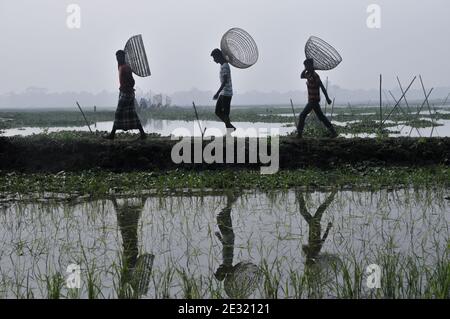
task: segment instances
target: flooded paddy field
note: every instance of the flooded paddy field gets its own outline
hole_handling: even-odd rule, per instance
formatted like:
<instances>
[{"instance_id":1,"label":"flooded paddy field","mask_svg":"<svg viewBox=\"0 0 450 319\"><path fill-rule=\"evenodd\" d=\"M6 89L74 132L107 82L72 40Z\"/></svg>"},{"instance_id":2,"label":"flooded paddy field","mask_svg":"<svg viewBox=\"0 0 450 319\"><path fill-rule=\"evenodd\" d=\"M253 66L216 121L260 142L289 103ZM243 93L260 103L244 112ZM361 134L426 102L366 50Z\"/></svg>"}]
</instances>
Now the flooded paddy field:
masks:
<instances>
[{"instance_id":1,"label":"flooded paddy field","mask_svg":"<svg viewBox=\"0 0 450 319\"><path fill-rule=\"evenodd\" d=\"M150 195L131 196L115 195L103 199L68 202L14 201L2 206L0 213L0 296L6 298L302 298L448 298L450 290L449 240L450 204L448 187L391 189L379 189L375 191L328 189L314 190L303 188L266 192L254 190L238 191L230 189L209 194L160 196ZM374 263L382 269L381 289L368 290L366 268ZM80 265L81 288L76 291L66 288L67 267L72 264Z\"/></svg>"},{"instance_id":2,"label":"flooded paddy field","mask_svg":"<svg viewBox=\"0 0 450 319\"><path fill-rule=\"evenodd\" d=\"M448 299L450 295L450 169L450 143L446 130L449 114L443 111L417 117L395 114L381 125L376 108L339 108L327 113L344 138L329 139L312 115L308 120L304 140L290 136L295 127L289 109L250 109L236 110L236 120L245 128L279 128L278 133L268 132L270 143L279 140L279 172L272 175L260 175L261 163L237 165L208 164L176 165L171 159L171 150L176 142L168 136L201 136L191 110L182 109L145 112L147 132L152 133L146 141L135 141L135 135L119 133L115 142L103 140L100 136L112 123L113 112L86 112L95 132L91 135L77 112L54 113L50 116L16 113L1 114L0 167L0 298L375 298L425 298ZM201 127L210 129L219 128L210 110L200 109ZM68 280L74 274L79 274L79 289L71 289ZM379 288L372 289L371 272L380 274ZM190 128L192 134L173 134L177 129ZM245 148L253 137L247 135Z\"/></svg>"},{"instance_id":3,"label":"flooded paddy field","mask_svg":"<svg viewBox=\"0 0 450 319\"><path fill-rule=\"evenodd\" d=\"M399 108L394 110L385 106L380 117L380 108L364 106L357 107L345 106L323 108L324 112L334 125L341 137L346 138L387 136L385 137L450 137L450 112L449 107L433 106L431 110L422 110ZM88 132L89 128L80 113L76 111L60 110L37 111L0 111L0 136L26 136L66 131ZM273 107L237 107L232 110L231 119L239 129L231 135L237 137L271 136L278 135L283 136L295 134L295 124L302 109L298 108ZM141 110L139 114L146 132L161 136L202 136L201 131L193 110L189 108L173 107L168 108L149 110ZM204 136L222 136L226 133L223 125L214 114L213 108L199 107L198 113L202 130L206 130ZM105 132L111 130L115 113L111 110L104 110L96 112L87 109L86 114L90 127L94 131ZM305 137L326 137L326 130L313 114L307 118L307 123L305 127Z\"/></svg>"}]
</instances>

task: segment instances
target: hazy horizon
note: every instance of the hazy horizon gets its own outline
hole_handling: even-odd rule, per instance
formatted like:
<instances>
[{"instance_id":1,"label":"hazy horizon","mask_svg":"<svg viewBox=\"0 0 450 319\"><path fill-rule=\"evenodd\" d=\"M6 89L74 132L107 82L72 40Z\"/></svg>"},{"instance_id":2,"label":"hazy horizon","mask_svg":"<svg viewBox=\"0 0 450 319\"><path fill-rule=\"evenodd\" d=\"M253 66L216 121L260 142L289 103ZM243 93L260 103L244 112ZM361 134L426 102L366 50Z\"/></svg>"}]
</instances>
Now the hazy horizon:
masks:
<instances>
[{"instance_id":1,"label":"hazy horizon","mask_svg":"<svg viewBox=\"0 0 450 319\"><path fill-rule=\"evenodd\" d=\"M117 107L117 92L109 91L103 91L94 93L88 92L52 92L39 88L29 88L23 92L0 95L0 109L10 109L74 107L76 101L80 101L82 105ZM233 106L267 106L288 105L291 98L297 106L305 105L307 98L306 90L292 90L284 92L266 92L258 91L236 92L233 101ZM379 89L363 90L346 90L330 83L329 94L336 101L336 105L346 105L350 103L354 105L379 105ZM169 95L163 94L163 102L168 95L172 105L191 107L193 101L198 105L211 106L215 104L211 97L215 93L211 90L205 90L194 89L187 91L179 91ZM428 100L433 104L440 106L450 98L450 87L435 87ZM416 86L419 85L418 80L415 87L408 91L407 98L410 105L416 104L421 105L424 100L423 91ZM397 100L403 94L398 87L383 89L383 102L386 106L395 104L391 96L391 92ZM138 89L135 94L138 101L143 97L147 99L154 97L160 92L153 92L151 96Z\"/></svg>"},{"instance_id":2,"label":"hazy horizon","mask_svg":"<svg viewBox=\"0 0 450 319\"><path fill-rule=\"evenodd\" d=\"M19 1L1 1L0 6L0 27L6 34L0 55L4 77L1 81L0 94L23 91L29 87L41 87L53 92L85 92L117 91L117 70L114 53L125 45L126 39L135 34L143 34L153 76L144 79L136 77L136 86L145 91L171 93L196 89L213 92L218 86L218 66L212 62L209 54L212 49L218 47L222 34L231 27L242 27L252 34L259 46L260 59L254 67L246 70L232 69L234 87L237 92L276 92L304 91L305 83L299 77L305 42L311 34L322 37L337 48L344 60L338 68L329 72L321 72L322 79L328 76L333 84L349 90L370 90L378 87L378 74L384 74L384 87L391 88L396 86L396 75L400 76L405 86L414 75L422 74L427 87L450 87L446 72L450 69L450 45L446 40L450 27L450 20L447 15L450 4L441 0L422 1L400 0L395 1L335 0L304 1L294 0L272 1L268 0L226 1L227 7L215 0L193 0L186 2L171 0L129 0L123 9L119 2L76 0L44 0L38 1L23 0ZM381 29L371 29L366 26L367 8L372 2L381 6ZM69 29L65 23L69 14L65 11L70 3L77 3L81 9L81 29Z\"/></svg>"}]
</instances>

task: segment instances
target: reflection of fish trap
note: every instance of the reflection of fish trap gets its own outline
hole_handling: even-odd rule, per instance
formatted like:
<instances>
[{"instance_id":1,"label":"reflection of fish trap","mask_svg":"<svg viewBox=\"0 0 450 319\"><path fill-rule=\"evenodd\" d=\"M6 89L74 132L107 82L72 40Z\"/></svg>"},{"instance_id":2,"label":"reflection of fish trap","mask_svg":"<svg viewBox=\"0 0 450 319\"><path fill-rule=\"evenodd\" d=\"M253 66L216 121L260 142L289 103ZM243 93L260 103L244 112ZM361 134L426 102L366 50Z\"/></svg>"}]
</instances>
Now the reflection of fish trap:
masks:
<instances>
[{"instance_id":1,"label":"reflection of fish trap","mask_svg":"<svg viewBox=\"0 0 450 319\"><path fill-rule=\"evenodd\" d=\"M146 295L149 287L150 281L151 272L152 272L154 258L155 256L151 254L146 253L141 255L137 258L136 266L133 272L133 282L135 289L135 293L140 296Z\"/></svg>"},{"instance_id":2,"label":"reflection of fish trap","mask_svg":"<svg viewBox=\"0 0 450 319\"><path fill-rule=\"evenodd\" d=\"M307 59L313 59L314 63L315 70L331 70L335 68L342 62L342 58L335 48L323 40L317 37L311 36L308 40L305 46L305 54Z\"/></svg>"},{"instance_id":3,"label":"reflection of fish trap","mask_svg":"<svg viewBox=\"0 0 450 319\"><path fill-rule=\"evenodd\" d=\"M226 294L231 298L238 299L245 299L249 297L257 289L261 282L262 278L262 273L259 267L252 263L248 262L240 262L234 266L232 271L229 273L225 279L224 286Z\"/></svg>"},{"instance_id":4,"label":"reflection of fish trap","mask_svg":"<svg viewBox=\"0 0 450 319\"><path fill-rule=\"evenodd\" d=\"M244 69L248 68L252 66L257 62L259 55L258 49L256 43L249 33L239 28L232 28L223 35L221 42L221 49L224 56L227 61L232 65L237 68Z\"/></svg>"}]
</instances>

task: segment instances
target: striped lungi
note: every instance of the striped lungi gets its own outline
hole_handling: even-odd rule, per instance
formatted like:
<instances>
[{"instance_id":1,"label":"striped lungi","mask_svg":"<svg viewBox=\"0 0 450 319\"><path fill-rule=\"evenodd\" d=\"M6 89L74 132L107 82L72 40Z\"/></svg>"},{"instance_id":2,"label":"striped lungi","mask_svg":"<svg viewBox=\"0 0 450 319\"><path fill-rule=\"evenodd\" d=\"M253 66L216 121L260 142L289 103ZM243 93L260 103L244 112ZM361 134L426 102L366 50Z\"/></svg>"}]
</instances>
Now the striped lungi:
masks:
<instances>
[{"instance_id":1,"label":"striped lungi","mask_svg":"<svg viewBox=\"0 0 450 319\"><path fill-rule=\"evenodd\" d=\"M127 93L120 92L117 110L116 109L115 116L115 120L114 125L116 129L126 130L138 129L142 126L139 118L136 112L135 105L135 95Z\"/></svg>"}]
</instances>

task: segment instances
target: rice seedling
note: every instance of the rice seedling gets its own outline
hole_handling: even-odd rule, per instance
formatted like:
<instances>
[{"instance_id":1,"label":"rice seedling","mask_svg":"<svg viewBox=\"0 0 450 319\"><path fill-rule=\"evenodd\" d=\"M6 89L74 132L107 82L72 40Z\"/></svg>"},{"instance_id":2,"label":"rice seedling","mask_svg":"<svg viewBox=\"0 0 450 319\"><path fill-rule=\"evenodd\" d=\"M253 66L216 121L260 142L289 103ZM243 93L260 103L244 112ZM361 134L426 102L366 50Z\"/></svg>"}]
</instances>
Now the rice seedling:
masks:
<instances>
[{"instance_id":1,"label":"rice seedling","mask_svg":"<svg viewBox=\"0 0 450 319\"><path fill-rule=\"evenodd\" d=\"M327 227L329 233L318 249L314 248L315 233L310 232L310 225L301 213L298 192L304 192L304 206L312 216L330 196L333 188L318 190L302 188L277 191L234 190L222 192L164 196L155 195L148 197L139 209L138 219L125 228L111 199L94 199L69 203L56 201L33 202L29 201L12 203L0 213L0 277L1 295L10 298L229 298L231 285L216 278L217 269L234 269L238 265L251 264L261 270L261 278L250 297L275 298L448 298L449 279L448 246L448 188L440 187L392 188L373 190L339 190L323 212L320 219L322 238ZM141 296L134 283L131 268L125 263L136 251L139 256L149 252L154 257L147 287ZM71 262L81 266L81 289L69 289L66 285L66 268ZM375 263L382 269L380 289L368 289L366 267ZM217 216L229 207L233 242L227 242L227 233L219 227ZM238 199L229 206L229 195L238 193ZM140 200L124 196L120 201L132 203ZM222 231L222 242L214 234Z\"/></svg>"}]
</instances>

